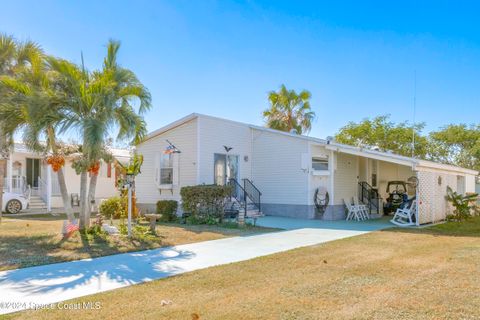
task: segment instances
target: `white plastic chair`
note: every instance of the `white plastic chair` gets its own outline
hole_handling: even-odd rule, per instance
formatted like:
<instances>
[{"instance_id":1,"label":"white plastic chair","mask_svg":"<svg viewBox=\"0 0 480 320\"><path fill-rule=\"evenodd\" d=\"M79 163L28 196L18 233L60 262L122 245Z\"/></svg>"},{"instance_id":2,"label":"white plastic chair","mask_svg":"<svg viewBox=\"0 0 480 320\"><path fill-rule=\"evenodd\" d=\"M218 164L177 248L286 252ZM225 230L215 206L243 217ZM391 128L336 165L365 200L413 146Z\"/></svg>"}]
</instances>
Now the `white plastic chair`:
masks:
<instances>
[{"instance_id":1,"label":"white plastic chair","mask_svg":"<svg viewBox=\"0 0 480 320\"><path fill-rule=\"evenodd\" d=\"M360 215L357 208L348 201L345 199L343 199L345 205L348 211L346 219L347 221L353 219L357 220L357 221L361 220Z\"/></svg>"},{"instance_id":2,"label":"white plastic chair","mask_svg":"<svg viewBox=\"0 0 480 320\"><path fill-rule=\"evenodd\" d=\"M401 209L402 208L398 208L394 216L390 221L392 223L398 226L411 226L416 224L413 222L413 218L416 213L417 207L417 201L413 200L411 203L410 207Z\"/></svg>"},{"instance_id":3,"label":"white plastic chair","mask_svg":"<svg viewBox=\"0 0 480 320\"><path fill-rule=\"evenodd\" d=\"M357 210L357 212L359 212L363 219L363 220L367 220L370 218L368 208L363 203L361 204L357 197L353 197L353 203Z\"/></svg>"}]
</instances>

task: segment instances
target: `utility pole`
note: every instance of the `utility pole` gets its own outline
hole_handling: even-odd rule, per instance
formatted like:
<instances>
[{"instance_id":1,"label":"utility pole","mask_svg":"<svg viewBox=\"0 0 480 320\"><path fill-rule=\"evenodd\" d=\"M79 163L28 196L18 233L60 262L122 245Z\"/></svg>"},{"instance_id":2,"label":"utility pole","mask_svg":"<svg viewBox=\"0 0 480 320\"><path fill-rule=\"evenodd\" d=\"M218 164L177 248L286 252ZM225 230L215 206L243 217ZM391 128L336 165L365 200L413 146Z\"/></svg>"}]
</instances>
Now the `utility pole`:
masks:
<instances>
[{"instance_id":1,"label":"utility pole","mask_svg":"<svg viewBox=\"0 0 480 320\"><path fill-rule=\"evenodd\" d=\"M416 112L416 70L414 70L414 87L413 106L413 115L412 134L412 158L416 157L415 156L415 130Z\"/></svg>"}]
</instances>

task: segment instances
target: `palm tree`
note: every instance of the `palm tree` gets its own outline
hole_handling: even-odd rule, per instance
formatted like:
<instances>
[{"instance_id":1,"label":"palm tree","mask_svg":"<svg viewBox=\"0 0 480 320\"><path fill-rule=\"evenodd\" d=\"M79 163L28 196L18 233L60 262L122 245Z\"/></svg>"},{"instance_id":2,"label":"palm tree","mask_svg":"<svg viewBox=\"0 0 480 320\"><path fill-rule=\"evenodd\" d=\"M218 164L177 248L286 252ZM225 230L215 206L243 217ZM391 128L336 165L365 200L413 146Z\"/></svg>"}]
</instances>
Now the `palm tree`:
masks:
<instances>
[{"instance_id":1,"label":"palm tree","mask_svg":"<svg viewBox=\"0 0 480 320\"><path fill-rule=\"evenodd\" d=\"M263 116L266 122L266 126L273 129L289 132L293 130L299 134L310 132L312 120L315 118L315 113L311 110L310 101L311 95L309 91L303 90L298 94L293 90L288 90L283 84L278 92L274 91L269 92L268 99L271 107L263 112Z\"/></svg>"},{"instance_id":2,"label":"palm tree","mask_svg":"<svg viewBox=\"0 0 480 320\"><path fill-rule=\"evenodd\" d=\"M146 133L146 123L141 115L151 107L151 97L149 92L138 79L133 72L116 64L120 42L110 41L102 70L91 72L63 60L52 60L51 64L63 77L62 87L65 91L65 95L71 97L70 105L72 112L64 127L65 129L76 128L83 137L82 151L83 157L77 162L76 167L81 174L81 190L80 194L81 206L80 228L89 227L91 203L94 202L99 164L101 160L106 160L106 139L113 131L117 131L116 140L124 140L134 143L139 142ZM91 173L87 197L87 172Z\"/></svg>"},{"instance_id":3,"label":"palm tree","mask_svg":"<svg viewBox=\"0 0 480 320\"><path fill-rule=\"evenodd\" d=\"M132 71L118 65L117 61L118 51L121 44L117 41L110 40L107 47L107 55L104 60L103 69L99 72L95 73L94 80L104 86L106 90L100 90L98 91L101 102L93 105L85 122L84 131L84 148L90 160L96 164L101 160L105 160L104 154L105 144L105 140L111 131L110 128L118 128L117 139L130 141L132 143L137 143L143 138L146 133L146 123L141 115L151 107L151 97L149 92ZM88 193L88 205L85 218L88 225L91 207L90 206L95 200L95 194L98 172L92 173ZM138 113L136 112L135 103L138 103Z\"/></svg>"},{"instance_id":4,"label":"palm tree","mask_svg":"<svg viewBox=\"0 0 480 320\"><path fill-rule=\"evenodd\" d=\"M24 58L28 63L16 69L15 74L5 75L0 78L0 84L6 94L6 101L0 108L0 116L5 136L12 137L17 132L23 129L23 141L31 149L38 152L51 153L50 158L62 161L58 166L51 163L54 171L57 175L62 198L67 216L70 221L75 219L69 198L62 166L64 160L57 143L57 132L60 125L65 121L67 110L65 104L65 100L56 89L56 76L48 67L44 53L36 43L27 42L17 46L27 53ZM44 135L47 143L42 145L39 141Z\"/></svg>"},{"instance_id":5,"label":"palm tree","mask_svg":"<svg viewBox=\"0 0 480 320\"><path fill-rule=\"evenodd\" d=\"M14 67L17 63L17 45L13 37L4 34L0 34L0 76L13 74ZM3 194L5 170L6 163L9 154L7 137L3 128L4 120L0 122L0 190L0 194ZM5 104L6 96L6 91L0 85L0 107ZM0 196L0 220L2 214L1 210L3 203L3 196Z\"/></svg>"}]
</instances>

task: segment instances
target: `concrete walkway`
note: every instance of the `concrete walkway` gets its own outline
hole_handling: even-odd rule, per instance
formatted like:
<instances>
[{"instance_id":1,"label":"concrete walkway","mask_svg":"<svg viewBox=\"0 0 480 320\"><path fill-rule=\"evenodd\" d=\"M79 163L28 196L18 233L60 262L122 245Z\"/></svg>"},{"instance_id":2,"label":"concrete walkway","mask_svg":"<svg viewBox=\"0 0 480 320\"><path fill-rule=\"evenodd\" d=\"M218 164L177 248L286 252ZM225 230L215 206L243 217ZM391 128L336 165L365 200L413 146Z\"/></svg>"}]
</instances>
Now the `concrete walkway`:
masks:
<instances>
[{"instance_id":1,"label":"concrete walkway","mask_svg":"<svg viewBox=\"0 0 480 320\"><path fill-rule=\"evenodd\" d=\"M236 237L176 246L138 252L82 260L0 272L0 315L26 309L43 307L62 301L170 276L218 265L247 260L288 250L358 235L392 226L382 221L353 224L348 223L317 221L270 217L260 218L258 224L266 226L282 226L291 230L257 235ZM85 301L92 301L86 297Z\"/></svg>"}]
</instances>

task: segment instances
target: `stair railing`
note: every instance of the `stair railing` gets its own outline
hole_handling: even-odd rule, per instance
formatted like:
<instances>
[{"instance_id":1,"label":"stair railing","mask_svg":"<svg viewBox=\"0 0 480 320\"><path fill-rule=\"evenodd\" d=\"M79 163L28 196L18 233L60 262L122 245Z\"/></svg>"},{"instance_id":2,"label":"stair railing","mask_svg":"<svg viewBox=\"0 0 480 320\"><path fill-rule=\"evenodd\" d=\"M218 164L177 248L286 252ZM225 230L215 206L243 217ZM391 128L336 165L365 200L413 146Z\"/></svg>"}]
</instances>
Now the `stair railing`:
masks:
<instances>
[{"instance_id":1,"label":"stair railing","mask_svg":"<svg viewBox=\"0 0 480 320\"><path fill-rule=\"evenodd\" d=\"M379 209L380 204L378 191L365 181L363 181L358 183L359 190L358 195L360 201L364 203L368 207L369 211L369 213L372 213L372 209L375 208L377 213L380 212Z\"/></svg>"},{"instance_id":2,"label":"stair railing","mask_svg":"<svg viewBox=\"0 0 480 320\"><path fill-rule=\"evenodd\" d=\"M243 205L244 213L244 217L246 216L247 212L247 194L242 186L236 179L232 178L228 180L228 185L232 186L231 187L231 192L230 197L235 199L240 205Z\"/></svg>"},{"instance_id":3,"label":"stair railing","mask_svg":"<svg viewBox=\"0 0 480 320\"><path fill-rule=\"evenodd\" d=\"M38 177L38 187L39 195L44 202L47 203L48 199L48 190L47 183L40 177Z\"/></svg>"},{"instance_id":4,"label":"stair railing","mask_svg":"<svg viewBox=\"0 0 480 320\"><path fill-rule=\"evenodd\" d=\"M243 180L244 184L243 188L246 194L246 195L257 208L259 212L260 210L261 212L261 197L262 193L260 191L253 183L253 182L246 178L244 179Z\"/></svg>"}]
</instances>

